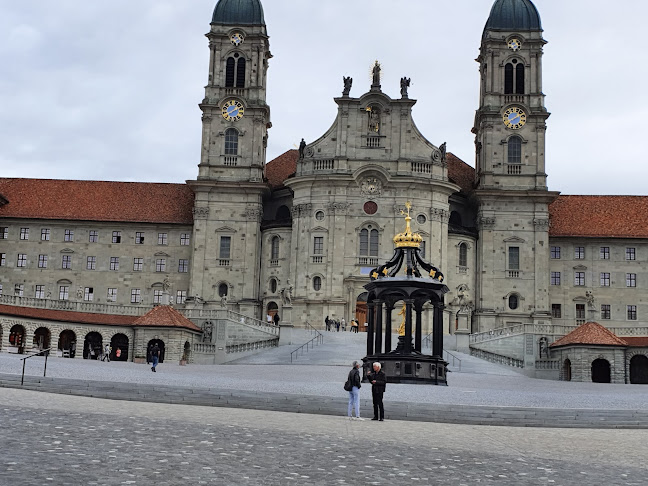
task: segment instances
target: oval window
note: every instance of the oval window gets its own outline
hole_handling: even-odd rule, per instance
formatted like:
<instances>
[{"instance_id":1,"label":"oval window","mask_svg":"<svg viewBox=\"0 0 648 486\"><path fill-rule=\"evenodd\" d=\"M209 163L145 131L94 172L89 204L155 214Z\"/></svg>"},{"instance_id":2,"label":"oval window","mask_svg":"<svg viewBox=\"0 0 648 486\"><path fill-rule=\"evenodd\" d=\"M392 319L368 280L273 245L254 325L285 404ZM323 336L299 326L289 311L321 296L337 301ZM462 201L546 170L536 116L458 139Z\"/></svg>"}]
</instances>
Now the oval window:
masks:
<instances>
[{"instance_id":1,"label":"oval window","mask_svg":"<svg viewBox=\"0 0 648 486\"><path fill-rule=\"evenodd\" d=\"M313 289L316 291L320 291L321 289L322 284L321 277L317 276L313 278Z\"/></svg>"},{"instance_id":2,"label":"oval window","mask_svg":"<svg viewBox=\"0 0 648 486\"><path fill-rule=\"evenodd\" d=\"M425 215L423 214L419 214L417 217L417 222L421 225L425 224L427 221L427 219Z\"/></svg>"},{"instance_id":3,"label":"oval window","mask_svg":"<svg viewBox=\"0 0 648 486\"><path fill-rule=\"evenodd\" d=\"M276 293L277 289L277 280L275 279L271 279L270 282L270 289L272 293Z\"/></svg>"},{"instance_id":4,"label":"oval window","mask_svg":"<svg viewBox=\"0 0 648 486\"><path fill-rule=\"evenodd\" d=\"M320 221L324 220L325 215L323 211L317 211L315 215L316 219L316 220Z\"/></svg>"},{"instance_id":5,"label":"oval window","mask_svg":"<svg viewBox=\"0 0 648 486\"><path fill-rule=\"evenodd\" d=\"M517 295L511 295L509 298L509 308L512 310L514 310L518 308L519 304L519 299Z\"/></svg>"}]
</instances>

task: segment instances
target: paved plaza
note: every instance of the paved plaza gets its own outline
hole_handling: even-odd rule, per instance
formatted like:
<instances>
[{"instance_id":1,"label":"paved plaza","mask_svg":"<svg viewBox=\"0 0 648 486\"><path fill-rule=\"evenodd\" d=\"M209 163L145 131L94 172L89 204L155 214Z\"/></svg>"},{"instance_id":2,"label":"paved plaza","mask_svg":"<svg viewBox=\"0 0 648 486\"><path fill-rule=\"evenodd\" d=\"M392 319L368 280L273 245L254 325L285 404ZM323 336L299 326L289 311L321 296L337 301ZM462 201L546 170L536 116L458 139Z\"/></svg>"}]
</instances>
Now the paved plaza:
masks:
<instances>
[{"instance_id":1,"label":"paved plaza","mask_svg":"<svg viewBox=\"0 0 648 486\"><path fill-rule=\"evenodd\" d=\"M457 485L488 484L511 485L644 485L646 476L645 455L646 431L606 431L567 429L535 429L530 433L513 428L402 422L350 421L342 417L115 401L6 389L0 392L0 486L65 485L195 485L208 484L231 485L407 485L412 484Z\"/></svg>"}]
</instances>

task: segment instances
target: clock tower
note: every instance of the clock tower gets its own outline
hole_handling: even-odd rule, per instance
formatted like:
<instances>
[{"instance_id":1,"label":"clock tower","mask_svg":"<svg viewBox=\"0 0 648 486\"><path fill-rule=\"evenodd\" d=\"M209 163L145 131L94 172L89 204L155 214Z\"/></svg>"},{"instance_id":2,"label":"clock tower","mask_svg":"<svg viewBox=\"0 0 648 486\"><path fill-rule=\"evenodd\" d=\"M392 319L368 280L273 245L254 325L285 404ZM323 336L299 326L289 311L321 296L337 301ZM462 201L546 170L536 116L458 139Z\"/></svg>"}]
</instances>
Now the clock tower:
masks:
<instances>
[{"instance_id":1,"label":"clock tower","mask_svg":"<svg viewBox=\"0 0 648 486\"><path fill-rule=\"evenodd\" d=\"M263 211L263 200L270 191L264 179L267 139L270 126L270 110L266 102L266 93L268 62L271 57L263 9L260 0L219 0L213 14L210 31L206 35L209 41L210 56L208 78L204 99L200 104L203 126L200 164L197 180L187 182L195 192L194 223L194 246L190 295L195 305L212 306L227 304L230 309L251 316L260 316L258 304L261 234L260 227Z\"/></svg>"},{"instance_id":2,"label":"clock tower","mask_svg":"<svg viewBox=\"0 0 648 486\"><path fill-rule=\"evenodd\" d=\"M479 235L477 256L479 272L476 284L477 297L473 331L477 332L522 323L550 322L550 306L548 298L549 226L548 205L558 194L548 191L545 169L545 136L549 114L544 105L545 96L542 90L542 56L545 43L539 13L531 0L496 0L484 30L478 61L480 65L480 105L477 111L473 131L476 136L476 185L475 196L479 207L478 218Z\"/></svg>"}]
</instances>

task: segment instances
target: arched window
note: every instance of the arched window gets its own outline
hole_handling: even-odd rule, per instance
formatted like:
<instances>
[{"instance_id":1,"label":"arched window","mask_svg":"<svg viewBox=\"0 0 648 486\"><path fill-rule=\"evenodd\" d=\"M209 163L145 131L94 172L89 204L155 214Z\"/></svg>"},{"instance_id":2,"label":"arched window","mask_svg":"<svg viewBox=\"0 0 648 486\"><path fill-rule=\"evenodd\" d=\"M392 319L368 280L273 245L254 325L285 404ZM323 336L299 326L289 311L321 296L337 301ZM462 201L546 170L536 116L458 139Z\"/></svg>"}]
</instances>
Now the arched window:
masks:
<instances>
[{"instance_id":1,"label":"arched window","mask_svg":"<svg viewBox=\"0 0 648 486\"><path fill-rule=\"evenodd\" d=\"M279 258L279 245L280 241L278 236L276 236L272 238L271 245L271 260L278 260Z\"/></svg>"},{"instance_id":2,"label":"arched window","mask_svg":"<svg viewBox=\"0 0 648 486\"><path fill-rule=\"evenodd\" d=\"M467 244L462 242L459 246L459 266L466 267L467 267Z\"/></svg>"},{"instance_id":3,"label":"arched window","mask_svg":"<svg viewBox=\"0 0 648 486\"><path fill-rule=\"evenodd\" d=\"M370 226L360 231L360 245L359 252L360 256L366 256L377 257L379 249L379 234L378 230L374 229Z\"/></svg>"},{"instance_id":4,"label":"arched window","mask_svg":"<svg viewBox=\"0 0 648 486\"><path fill-rule=\"evenodd\" d=\"M525 94L525 70L524 65L514 58L511 62L505 65L505 85L504 94Z\"/></svg>"},{"instance_id":5,"label":"arched window","mask_svg":"<svg viewBox=\"0 0 648 486\"><path fill-rule=\"evenodd\" d=\"M316 291L320 291L322 286L322 282L321 277L317 276L316 275L313 279L313 289Z\"/></svg>"},{"instance_id":6,"label":"arched window","mask_svg":"<svg viewBox=\"0 0 648 486\"><path fill-rule=\"evenodd\" d=\"M225 86L228 87L245 88L246 60L238 53L236 53L227 59L226 64L226 73Z\"/></svg>"},{"instance_id":7,"label":"arched window","mask_svg":"<svg viewBox=\"0 0 648 486\"><path fill-rule=\"evenodd\" d=\"M228 295L228 291L229 289L227 284L225 283L223 283L219 285L218 292L219 297L223 297Z\"/></svg>"},{"instance_id":8,"label":"arched window","mask_svg":"<svg viewBox=\"0 0 648 486\"><path fill-rule=\"evenodd\" d=\"M273 279L270 280L270 290L272 294L276 293L278 285L277 282L277 280L273 278Z\"/></svg>"},{"instance_id":9,"label":"arched window","mask_svg":"<svg viewBox=\"0 0 648 486\"><path fill-rule=\"evenodd\" d=\"M516 67L516 94L525 94L525 70L524 65L520 63Z\"/></svg>"},{"instance_id":10,"label":"arched window","mask_svg":"<svg viewBox=\"0 0 648 486\"><path fill-rule=\"evenodd\" d=\"M519 306L519 297L515 294L511 295L510 294L508 301L510 310L516 310Z\"/></svg>"},{"instance_id":11,"label":"arched window","mask_svg":"<svg viewBox=\"0 0 648 486\"><path fill-rule=\"evenodd\" d=\"M504 94L513 94L514 90L514 69L513 64L507 63L505 67L505 89Z\"/></svg>"},{"instance_id":12,"label":"arched window","mask_svg":"<svg viewBox=\"0 0 648 486\"><path fill-rule=\"evenodd\" d=\"M279 220L290 220L291 218L291 214L290 210L287 206L283 205L278 208L276 215L276 219Z\"/></svg>"},{"instance_id":13,"label":"arched window","mask_svg":"<svg viewBox=\"0 0 648 486\"><path fill-rule=\"evenodd\" d=\"M522 149L522 139L517 136L511 136L508 141L508 155L507 159L509 164L521 164L522 160L521 147Z\"/></svg>"},{"instance_id":14,"label":"arched window","mask_svg":"<svg viewBox=\"0 0 648 486\"><path fill-rule=\"evenodd\" d=\"M239 136L238 131L234 128L228 128L225 132L225 155L238 155L238 138Z\"/></svg>"},{"instance_id":15,"label":"arched window","mask_svg":"<svg viewBox=\"0 0 648 486\"><path fill-rule=\"evenodd\" d=\"M459 212L455 211L452 211L450 217L449 222L451 225L458 226L463 226L462 218Z\"/></svg>"}]
</instances>

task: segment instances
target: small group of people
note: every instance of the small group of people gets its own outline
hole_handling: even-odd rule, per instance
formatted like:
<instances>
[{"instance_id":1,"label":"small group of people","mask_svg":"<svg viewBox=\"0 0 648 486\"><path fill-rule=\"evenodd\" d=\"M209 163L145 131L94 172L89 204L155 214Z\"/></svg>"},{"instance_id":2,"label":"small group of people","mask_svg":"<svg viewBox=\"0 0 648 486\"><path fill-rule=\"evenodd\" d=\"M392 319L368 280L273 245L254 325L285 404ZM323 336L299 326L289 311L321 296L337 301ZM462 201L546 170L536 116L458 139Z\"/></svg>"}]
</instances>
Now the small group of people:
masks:
<instances>
[{"instance_id":1,"label":"small group of people","mask_svg":"<svg viewBox=\"0 0 648 486\"><path fill-rule=\"evenodd\" d=\"M382 366L378 361L372 364L372 371L366 375L372 385L372 394L374 415L372 420L377 421L384 421L384 413L383 396L386 389L386 378L385 373L381 370ZM349 398L347 415L350 419L363 420L360 416L360 406L359 391L361 387L360 366L360 362L354 361L348 376L347 385L345 389L350 388L349 392ZM355 418L352 414L355 409Z\"/></svg>"},{"instance_id":2,"label":"small group of people","mask_svg":"<svg viewBox=\"0 0 648 486\"><path fill-rule=\"evenodd\" d=\"M339 332L340 330L345 331L347 326L346 321L343 317L341 320L336 319L332 319L326 316L325 321L326 331L334 331Z\"/></svg>"}]
</instances>

